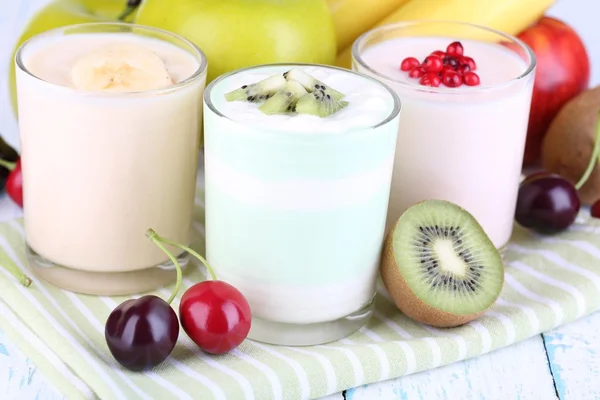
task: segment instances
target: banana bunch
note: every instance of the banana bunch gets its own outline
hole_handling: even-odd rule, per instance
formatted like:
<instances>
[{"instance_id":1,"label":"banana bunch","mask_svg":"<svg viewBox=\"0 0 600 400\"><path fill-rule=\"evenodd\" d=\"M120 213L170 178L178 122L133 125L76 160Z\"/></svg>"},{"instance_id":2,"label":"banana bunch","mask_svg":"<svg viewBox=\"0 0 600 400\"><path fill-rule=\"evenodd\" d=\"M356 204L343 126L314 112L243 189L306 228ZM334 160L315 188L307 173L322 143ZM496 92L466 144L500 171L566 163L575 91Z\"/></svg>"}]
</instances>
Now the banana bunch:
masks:
<instances>
[{"instance_id":1,"label":"banana bunch","mask_svg":"<svg viewBox=\"0 0 600 400\"><path fill-rule=\"evenodd\" d=\"M495 1L473 0L380 0L376 1L356 0L327 0L333 17L338 37L338 55L336 63L340 67L351 68L351 49L353 41L364 32L378 26L402 21L419 20L437 20L460 21L485 26L515 36L539 19L556 0L509 0Z\"/></svg>"}]
</instances>

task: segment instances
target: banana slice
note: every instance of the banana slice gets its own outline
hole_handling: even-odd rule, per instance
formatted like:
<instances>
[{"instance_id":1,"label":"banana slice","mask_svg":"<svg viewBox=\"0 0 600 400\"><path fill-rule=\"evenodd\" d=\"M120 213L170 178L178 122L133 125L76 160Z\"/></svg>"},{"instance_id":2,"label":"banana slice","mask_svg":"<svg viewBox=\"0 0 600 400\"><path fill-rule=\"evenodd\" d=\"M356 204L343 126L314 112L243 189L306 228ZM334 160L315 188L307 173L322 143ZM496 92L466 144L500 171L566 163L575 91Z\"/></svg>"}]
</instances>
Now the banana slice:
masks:
<instances>
[{"instance_id":1,"label":"banana slice","mask_svg":"<svg viewBox=\"0 0 600 400\"><path fill-rule=\"evenodd\" d=\"M71 69L71 77L73 84L76 89L87 91L123 92L131 92L158 89L171 85L173 81L161 59L154 53L142 47L130 44L118 44L107 46L97 49L78 59Z\"/></svg>"}]
</instances>

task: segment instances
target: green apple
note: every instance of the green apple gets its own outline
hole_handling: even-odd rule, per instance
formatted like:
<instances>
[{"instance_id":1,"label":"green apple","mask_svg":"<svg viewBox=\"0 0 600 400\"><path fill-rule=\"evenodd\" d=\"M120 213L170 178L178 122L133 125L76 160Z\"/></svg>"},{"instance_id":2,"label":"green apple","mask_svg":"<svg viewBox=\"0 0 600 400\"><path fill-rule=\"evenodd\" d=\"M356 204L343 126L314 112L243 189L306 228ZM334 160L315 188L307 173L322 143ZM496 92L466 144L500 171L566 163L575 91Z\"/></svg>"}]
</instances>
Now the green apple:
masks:
<instances>
[{"instance_id":1,"label":"green apple","mask_svg":"<svg viewBox=\"0 0 600 400\"><path fill-rule=\"evenodd\" d=\"M39 10L28 22L17 42L10 61L9 83L12 107L16 115L17 111L14 58L16 51L21 44L30 38L38 34L52 29L74 24L90 22L116 21L125 10L127 6L127 0L55 0ZM125 19L130 21L133 15Z\"/></svg>"},{"instance_id":2,"label":"green apple","mask_svg":"<svg viewBox=\"0 0 600 400\"><path fill-rule=\"evenodd\" d=\"M207 83L222 74L240 68L259 64L285 62L298 62L324 64L334 64L336 55L336 41L334 27L326 0L143 0L134 17L135 23L157 27L179 34L196 44L206 55L208 62Z\"/></svg>"}]
</instances>

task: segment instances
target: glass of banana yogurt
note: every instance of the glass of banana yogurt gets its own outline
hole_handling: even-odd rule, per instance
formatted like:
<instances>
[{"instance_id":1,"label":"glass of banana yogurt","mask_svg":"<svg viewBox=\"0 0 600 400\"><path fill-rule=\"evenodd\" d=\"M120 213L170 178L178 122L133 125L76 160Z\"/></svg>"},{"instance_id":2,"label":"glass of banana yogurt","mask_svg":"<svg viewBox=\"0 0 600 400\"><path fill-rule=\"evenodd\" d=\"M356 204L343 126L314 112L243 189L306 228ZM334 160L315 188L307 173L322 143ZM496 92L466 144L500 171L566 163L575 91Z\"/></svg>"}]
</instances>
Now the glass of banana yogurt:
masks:
<instances>
[{"instance_id":1,"label":"glass of banana yogurt","mask_svg":"<svg viewBox=\"0 0 600 400\"><path fill-rule=\"evenodd\" d=\"M181 243L190 243L194 203L202 110L202 96L206 80L207 61L202 51L184 38L162 30L130 24L112 23L89 23L61 28L38 35L22 45L16 55L16 79L24 192L24 213L26 246L29 263L36 274L56 286L83 293L109 295L137 293L159 287L173 280L176 274L166 255L145 236L146 229L152 228L163 235Z\"/></svg>"}]
</instances>

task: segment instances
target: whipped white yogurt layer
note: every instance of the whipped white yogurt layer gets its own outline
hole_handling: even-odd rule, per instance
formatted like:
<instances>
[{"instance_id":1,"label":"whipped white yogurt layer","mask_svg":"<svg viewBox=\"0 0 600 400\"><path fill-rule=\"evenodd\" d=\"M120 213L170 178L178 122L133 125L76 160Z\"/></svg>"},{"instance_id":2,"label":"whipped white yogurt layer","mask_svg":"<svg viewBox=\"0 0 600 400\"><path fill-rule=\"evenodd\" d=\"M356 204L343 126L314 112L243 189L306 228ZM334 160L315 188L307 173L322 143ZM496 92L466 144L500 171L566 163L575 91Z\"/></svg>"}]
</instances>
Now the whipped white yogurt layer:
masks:
<instances>
[{"instance_id":1,"label":"whipped white yogurt layer","mask_svg":"<svg viewBox=\"0 0 600 400\"><path fill-rule=\"evenodd\" d=\"M248 84L256 83L277 73L283 73L289 70L291 66L269 66L245 70L230 76L217 83L211 92L211 102L220 113L233 120L271 131L307 133L344 132L375 126L384 121L393 111L395 102L393 96L384 85L370 78L359 75L350 71L318 66L301 66L297 67L332 88L345 94L343 100L350 102L345 108L327 117L320 117L296 113L269 115L264 114L258 107L263 103L252 103L245 101L226 101L224 94Z\"/></svg>"}]
</instances>

